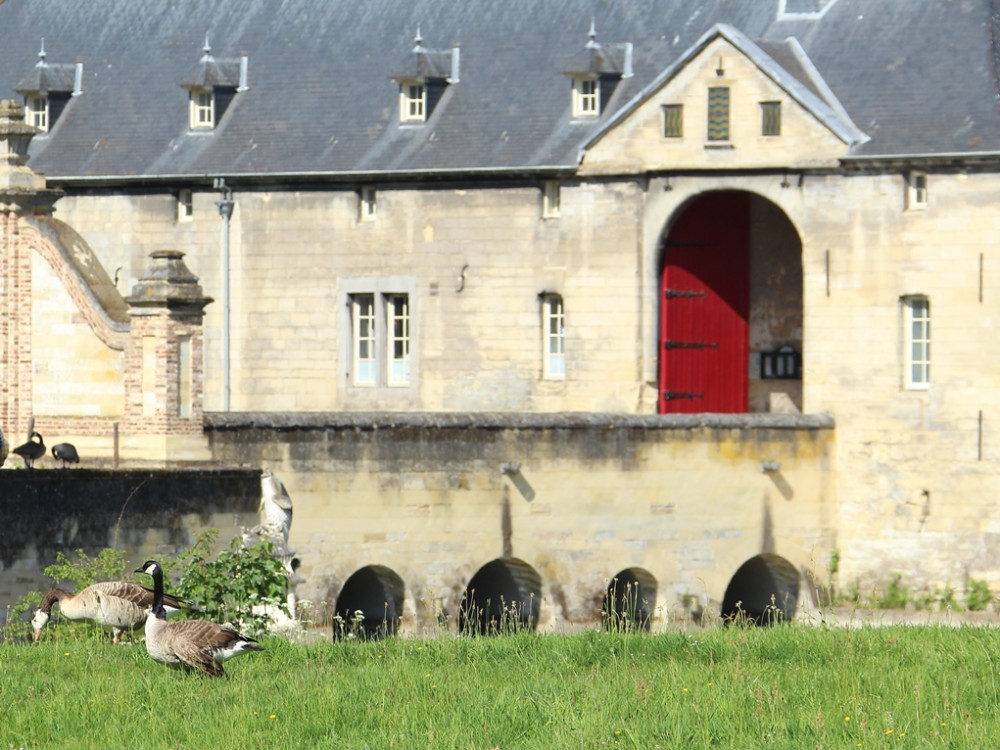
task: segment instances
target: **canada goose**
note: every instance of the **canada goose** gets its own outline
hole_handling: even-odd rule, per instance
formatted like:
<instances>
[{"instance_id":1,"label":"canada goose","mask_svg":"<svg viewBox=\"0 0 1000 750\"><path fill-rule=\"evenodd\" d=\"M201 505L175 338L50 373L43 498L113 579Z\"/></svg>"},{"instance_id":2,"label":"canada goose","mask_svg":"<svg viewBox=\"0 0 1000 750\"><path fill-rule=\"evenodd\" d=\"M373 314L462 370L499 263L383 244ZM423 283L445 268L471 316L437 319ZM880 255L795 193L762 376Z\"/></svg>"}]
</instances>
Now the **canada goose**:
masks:
<instances>
[{"instance_id":1,"label":"canada goose","mask_svg":"<svg viewBox=\"0 0 1000 750\"><path fill-rule=\"evenodd\" d=\"M161 565L149 559L136 572L146 573L154 579L154 594L150 615L146 618L145 631L145 640L148 653L154 660L175 668L189 667L213 676L224 676L223 662L246 651L264 651L255 640L244 636L233 630L206 620L187 620L168 623L164 612L163 575Z\"/></svg>"},{"instance_id":2,"label":"canada goose","mask_svg":"<svg viewBox=\"0 0 1000 750\"><path fill-rule=\"evenodd\" d=\"M42 630L50 618L52 605L57 603L63 616L71 620L88 620L112 631L114 644L120 643L123 630L132 630L145 622L149 608L153 604L154 591L137 583L113 581L96 583L83 589L75 595L56 587L46 593L40 605L33 614L31 621L34 631L34 640L39 640ZM172 613L190 606L173 596L166 596L164 600L165 608Z\"/></svg>"},{"instance_id":3,"label":"canada goose","mask_svg":"<svg viewBox=\"0 0 1000 750\"><path fill-rule=\"evenodd\" d=\"M65 467L70 463L79 463L79 456L75 446L69 443L61 443L51 447L51 453L55 459L63 462L63 467Z\"/></svg>"},{"instance_id":4,"label":"canada goose","mask_svg":"<svg viewBox=\"0 0 1000 750\"><path fill-rule=\"evenodd\" d=\"M25 465L28 469L33 468L33 462L45 455L46 449L41 434L34 430L30 436L29 441L13 449L13 452L23 458Z\"/></svg>"}]
</instances>

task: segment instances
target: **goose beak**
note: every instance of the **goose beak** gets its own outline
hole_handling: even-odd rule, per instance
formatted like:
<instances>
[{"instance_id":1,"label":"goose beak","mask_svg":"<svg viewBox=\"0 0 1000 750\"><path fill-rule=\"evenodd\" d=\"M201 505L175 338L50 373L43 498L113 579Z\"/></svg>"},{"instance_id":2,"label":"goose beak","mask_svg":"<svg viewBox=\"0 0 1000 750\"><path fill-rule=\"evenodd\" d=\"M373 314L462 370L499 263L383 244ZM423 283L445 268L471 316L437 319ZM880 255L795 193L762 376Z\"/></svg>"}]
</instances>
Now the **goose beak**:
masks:
<instances>
[{"instance_id":1,"label":"goose beak","mask_svg":"<svg viewBox=\"0 0 1000 750\"><path fill-rule=\"evenodd\" d=\"M41 629L35 629L33 639L37 643L40 639L41 633Z\"/></svg>"}]
</instances>

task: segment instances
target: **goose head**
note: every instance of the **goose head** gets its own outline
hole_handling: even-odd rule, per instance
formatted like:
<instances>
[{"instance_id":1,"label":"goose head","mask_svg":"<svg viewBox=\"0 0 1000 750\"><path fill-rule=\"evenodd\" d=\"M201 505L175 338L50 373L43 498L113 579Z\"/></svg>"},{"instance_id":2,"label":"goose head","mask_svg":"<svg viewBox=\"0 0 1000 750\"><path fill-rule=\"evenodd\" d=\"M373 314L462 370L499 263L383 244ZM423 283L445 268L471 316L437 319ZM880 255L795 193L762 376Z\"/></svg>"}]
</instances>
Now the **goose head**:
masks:
<instances>
[{"instance_id":1,"label":"goose head","mask_svg":"<svg viewBox=\"0 0 1000 750\"><path fill-rule=\"evenodd\" d=\"M133 572L144 573L149 575L155 579L158 575L162 577L162 567L155 560L148 560Z\"/></svg>"},{"instance_id":2,"label":"goose head","mask_svg":"<svg viewBox=\"0 0 1000 750\"><path fill-rule=\"evenodd\" d=\"M31 624L34 630L34 640L38 641L40 638L42 630L50 619L50 614L41 609L36 609L31 619Z\"/></svg>"}]
</instances>

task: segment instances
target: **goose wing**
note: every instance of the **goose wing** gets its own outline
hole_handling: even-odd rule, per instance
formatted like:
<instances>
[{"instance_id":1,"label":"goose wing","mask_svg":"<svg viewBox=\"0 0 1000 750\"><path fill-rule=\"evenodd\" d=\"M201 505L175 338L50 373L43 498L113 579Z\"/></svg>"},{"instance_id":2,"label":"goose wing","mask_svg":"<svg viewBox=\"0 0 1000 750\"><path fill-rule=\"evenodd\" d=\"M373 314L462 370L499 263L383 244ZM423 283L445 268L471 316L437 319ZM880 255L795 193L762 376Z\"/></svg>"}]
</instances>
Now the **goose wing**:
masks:
<instances>
[{"instance_id":1,"label":"goose wing","mask_svg":"<svg viewBox=\"0 0 1000 750\"><path fill-rule=\"evenodd\" d=\"M89 588L97 588L104 594L126 600L137 605L145 610L152 606L154 593L152 589L133 582L110 581L98 583ZM189 608L189 604L172 595L164 593L163 598L163 603L168 610L172 609L177 610Z\"/></svg>"},{"instance_id":2,"label":"goose wing","mask_svg":"<svg viewBox=\"0 0 1000 750\"><path fill-rule=\"evenodd\" d=\"M224 672L221 662L217 657L232 650L237 644L251 642L233 630L205 620L187 620L169 624L165 630L170 649L184 664L214 676L221 676Z\"/></svg>"}]
</instances>

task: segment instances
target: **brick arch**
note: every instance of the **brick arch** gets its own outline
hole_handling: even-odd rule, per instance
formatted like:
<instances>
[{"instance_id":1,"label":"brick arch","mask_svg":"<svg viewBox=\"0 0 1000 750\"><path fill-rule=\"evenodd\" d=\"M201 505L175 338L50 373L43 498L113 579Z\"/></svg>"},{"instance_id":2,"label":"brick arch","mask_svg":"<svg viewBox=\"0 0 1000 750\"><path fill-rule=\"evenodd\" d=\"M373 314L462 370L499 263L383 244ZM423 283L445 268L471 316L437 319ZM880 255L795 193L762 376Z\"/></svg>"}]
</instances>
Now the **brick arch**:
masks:
<instances>
[{"instance_id":1,"label":"brick arch","mask_svg":"<svg viewBox=\"0 0 1000 750\"><path fill-rule=\"evenodd\" d=\"M89 327L103 344L115 350L124 350L129 339L130 319L127 305L86 240L68 225L50 216L23 217L22 242L44 258L63 285Z\"/></svg>"}]
</instances>

